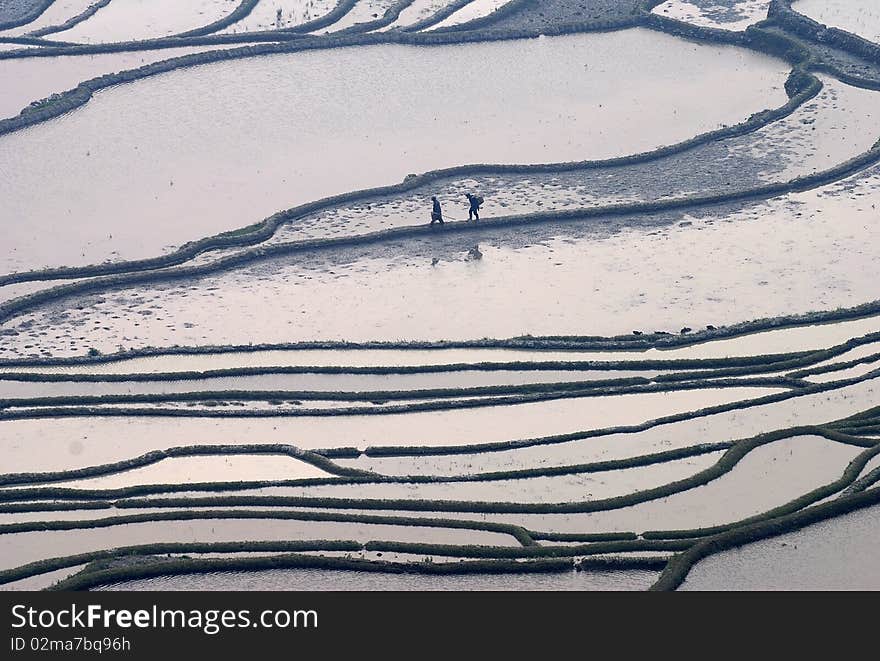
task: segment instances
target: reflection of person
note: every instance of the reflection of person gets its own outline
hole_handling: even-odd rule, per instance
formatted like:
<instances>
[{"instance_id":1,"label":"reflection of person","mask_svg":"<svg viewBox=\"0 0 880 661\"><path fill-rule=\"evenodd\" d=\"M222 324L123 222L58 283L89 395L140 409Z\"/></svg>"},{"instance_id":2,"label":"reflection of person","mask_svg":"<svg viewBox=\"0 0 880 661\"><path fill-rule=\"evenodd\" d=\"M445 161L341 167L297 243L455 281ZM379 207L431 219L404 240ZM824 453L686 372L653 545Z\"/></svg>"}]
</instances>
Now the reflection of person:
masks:
<instances>
[{"instance_id":1,"label":"reflection of person","mask_svg":"<svg viewBox=\"0 0 880 661\"><path fill-rule=\"evenodd\" d=\"M433 202L433 206L431 216L431 225L439 221L440 224L444 224L440 203L435 196L431 198Z\"/></svg>"}]
</instances>

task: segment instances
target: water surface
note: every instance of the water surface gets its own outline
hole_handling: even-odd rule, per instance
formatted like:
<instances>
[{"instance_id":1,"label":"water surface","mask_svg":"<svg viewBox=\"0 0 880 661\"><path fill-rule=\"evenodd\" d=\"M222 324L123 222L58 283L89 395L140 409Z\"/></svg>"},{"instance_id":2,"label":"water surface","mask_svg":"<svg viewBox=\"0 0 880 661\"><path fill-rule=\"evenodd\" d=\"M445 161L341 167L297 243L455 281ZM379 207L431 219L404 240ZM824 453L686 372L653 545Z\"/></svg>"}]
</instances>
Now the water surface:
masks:
<instances>
[{"instance_id":1,"label":"water surface","mask_svg":"<svg viewBox=\"0 0 880 661\"><path fill-rule=\"evenodd\" d=\"M100 92L85 107L53 121L0 138L0 194L14 223L4 223L8 271L152 256L182 242L257 222L278 210L336 193L399 182L408 174L466 163L536 163L602 158L647 150L746 119L752 112L784 104L787 64L736 47L695 44L652 31L636 29L619 32L437 47L386 45L258 57L179 70ZM449 102L475 86L483 90L466 104ZM441 99L442 103L421 103L426 98Z\"/></svg>"}]
</instances>

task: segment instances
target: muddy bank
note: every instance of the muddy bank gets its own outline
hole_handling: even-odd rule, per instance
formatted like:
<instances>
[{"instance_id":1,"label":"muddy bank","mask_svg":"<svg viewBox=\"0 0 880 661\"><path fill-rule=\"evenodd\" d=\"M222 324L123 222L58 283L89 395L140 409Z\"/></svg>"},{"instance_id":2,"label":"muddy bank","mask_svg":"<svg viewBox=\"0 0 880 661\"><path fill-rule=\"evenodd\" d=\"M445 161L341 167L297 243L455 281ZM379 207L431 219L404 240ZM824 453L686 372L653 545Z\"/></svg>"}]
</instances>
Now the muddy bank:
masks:
<instances>
[{"instance_id":1,"label":"muddy bank","mask_svg":"<svg viewBox=\"0 0 880 661\"><path fill-rule=\"evenodd\" d=\"M548 35L575 25L587 29L619 29L637 24L642 20L645 5L656 4L656 2L647 3L641 0L543 0L539 2L520 3L502 14L491 17L492 21L486 24L496 30L515 29L540 30ZM473 23L464 25L468 28L473 28Z\"/></svg>"}]
</instances>

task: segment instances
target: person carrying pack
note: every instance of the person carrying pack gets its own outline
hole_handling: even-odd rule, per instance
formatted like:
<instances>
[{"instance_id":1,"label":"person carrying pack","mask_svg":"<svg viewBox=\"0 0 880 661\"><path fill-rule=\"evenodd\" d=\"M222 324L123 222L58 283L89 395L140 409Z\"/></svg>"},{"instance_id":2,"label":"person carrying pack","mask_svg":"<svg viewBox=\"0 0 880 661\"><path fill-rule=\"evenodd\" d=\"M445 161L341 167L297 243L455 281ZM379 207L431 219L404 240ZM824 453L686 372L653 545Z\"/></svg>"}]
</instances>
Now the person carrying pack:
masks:
<instances>
[{"instance_id":1,"label":"person carrying pack","mask_svg":"<svg viewBox=\"0 0 880 661\"><path fill-rule=\"evenodd\" d=\"M440 224L444 224L441 208L440 204L435 195L431 198L433 205L431 216L431 225L439 221Z\"/></svg>"},{"instance_id":2,"label":"person carrying pack","mask_svg":"<svg viewBox=\"0 0 880 661\"><path fill-rule=\"evenodd\" d=\"M469 216L468 221L474 220L479 221L479 209L484 201L483 197L474 195L470 193L465 194L470 204L469 211Z\"/></svg>"}]
</instances>

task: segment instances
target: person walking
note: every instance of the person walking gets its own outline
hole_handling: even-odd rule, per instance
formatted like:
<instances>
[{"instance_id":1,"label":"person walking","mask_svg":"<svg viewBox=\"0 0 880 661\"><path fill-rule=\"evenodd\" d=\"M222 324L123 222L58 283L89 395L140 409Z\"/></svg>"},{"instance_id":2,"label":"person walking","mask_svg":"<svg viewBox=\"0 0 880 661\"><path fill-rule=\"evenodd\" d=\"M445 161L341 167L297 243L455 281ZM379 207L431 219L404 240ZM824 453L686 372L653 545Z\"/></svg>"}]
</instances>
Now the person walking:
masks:
<instances>
[{"instance_id":1,"label":"person walking","mask_svg":"<svg viewBox=\"0 0 880 661\"><path fill-rule=\"evenodd\" d=\"M444 224L442 216L441 205L435 195L431 198L433 205L431 216L431 225L439 221L440 225Z\"/></svg>"},{"instance_id":2,"label":"person walking","mask_svg":"<svg viewBox=\"0 0 880 661\"><path fill-rule=\"evenodd\" d=\"M470 193L466 193L465 195L469 202L469 214L468 221L474 220L479 222L479 209L484 200L482 197L474 195Z\"/></svg>"}]
</instances>

